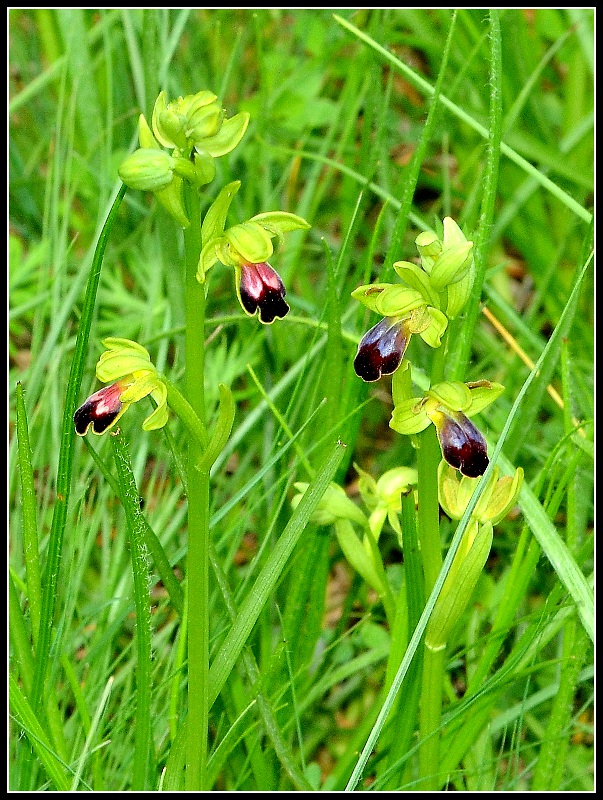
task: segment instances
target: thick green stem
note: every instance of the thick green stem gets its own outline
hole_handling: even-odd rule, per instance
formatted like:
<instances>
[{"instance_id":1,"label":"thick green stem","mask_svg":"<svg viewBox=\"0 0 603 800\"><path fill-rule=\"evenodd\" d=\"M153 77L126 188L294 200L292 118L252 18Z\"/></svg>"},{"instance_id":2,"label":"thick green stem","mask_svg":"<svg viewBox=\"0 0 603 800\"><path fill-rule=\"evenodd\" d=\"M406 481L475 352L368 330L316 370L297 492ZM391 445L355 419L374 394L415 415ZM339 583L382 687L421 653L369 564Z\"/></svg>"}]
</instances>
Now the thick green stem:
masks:
<instances>
[{"instance_id":1,"label":"thick green stem","mask_svg":"<svg viewBox=\"0 0 603 800\"><path fill-rule=\"evenodd\" d=\"M419 534L425 586L425 596L429 597L442 566L442 556L439 529L439 509L437 471L441 455L434 427L430 425L419 437L420 446L418 450L418 512ZM420 704L420 721L421 747L419 751L419 772L421 780L420 790L437 790L440 749L440 730L444 658L445 650L434 652L425 646L424 652L423 677Z\"/></svg>"},{"instance_id":2,"label":"thick green stem","mask_svg":"<svg viewBox=\"0 0 603 800\"><path fill-rule=\"evenodd\" d=\"M188 702L186 772L185 785L187 790L197 791L206 789L208 730L209 616L208 610L209 556L209 471L197 469L203 453L202 445L195 436L189 439L188 462L188 556L187 571L188 593ZM200 205L198 190L185 184L185 200L190 226L184 233L185 249L185 302L186 320L185 341L186 397L205 430L204 363L205 287L196 280L197 265L201 247Z\"/></svg>"}]
</instances>

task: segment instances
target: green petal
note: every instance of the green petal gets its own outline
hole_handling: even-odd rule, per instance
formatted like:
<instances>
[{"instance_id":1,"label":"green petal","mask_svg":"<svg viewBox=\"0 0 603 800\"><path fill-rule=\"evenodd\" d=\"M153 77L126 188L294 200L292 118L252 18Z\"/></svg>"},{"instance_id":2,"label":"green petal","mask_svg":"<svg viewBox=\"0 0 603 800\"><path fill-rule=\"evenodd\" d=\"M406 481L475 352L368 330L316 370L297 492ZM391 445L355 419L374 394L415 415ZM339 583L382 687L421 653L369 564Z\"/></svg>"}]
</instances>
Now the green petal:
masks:
<instances>
[{"instance_id":1,"label":"green petal","mask_svg":"<svg viewBox=\"0 0 603 800\"><path fill-rule=\"evenodd\" d=\"M215 136L203 139L194 146L200 152L204 152L214 157L218 157L226 154L232 151L240 142L247 128L249 121L249 115L246 111L234 116L223 123L219 131Z\"/></svg>"},{"instance_id":2,"label":"green petal","mask_svg":"<svg viewBox=\"0 0 603 800\"><path fill-rule=\"evenodd\" d=\"M431 420L423 408L423 398L418 398L414 397L404 401L396 406L393 411L389 426L400 434L409 435L418 433L424 430L431 424Z\"/></svg>"},{"instance_id":3,"label":"green petal","mask_svg":"<svg viewBox=\"0 0 603 800\"><path fill-rule=\"evenodd\" d=\"M498 383L492 383L488 381L478 381L480 382L468 383L467 385L470 391L471 398L471 402L470 406L466 412L467 416L472 416L478 413L495 401L504 391L505 387Z\"/></svg>"},{"instance_id":4,"label":"green petal","mask_svg":"<svg viewBox=\"0 0 603 800\"><path fill-rule=\"evenodd\" d=\"M393 285L388 283L362 285L350 293L352 297L366 306L372 311L376 311L376 305L380 294Z\"/></svg>"},{"instance_id":5,"label":"green petal","mask_svg":"<svg viewBox=\"0 0 603 800\"><path fill-rule=\"evenodd\" d=\"M421 294L413 289L406 287L397 285L393 285L379 294L376 305L376 309L383 317L392 317L403 316L425 304L425 299Z\"/></svg>"},{"instance_id":6,"label":"green petal","mask_svg":"<svg viewBox=\"0 0 603 800\"><path fill-rule=\"evenodd\" d=\"M437 309L426 306L426 311L431 319L431 324L419 334L424 341L432 348L438 348L441 344L441 337L445 331L448 324L448 319L446 315Z\"/></svg>"},{"instance_id":7,"label":"green petal","mask_svg":"<svg viewBox=\"0 0 603 800\"><path fill-rule=\"evenodd\" d=\"M431 397L451 410L465 412L471 407L472 396L470 391L464 383L456 381L445 381L430 388L427 393Z\"/></svg>"}]
</instances>

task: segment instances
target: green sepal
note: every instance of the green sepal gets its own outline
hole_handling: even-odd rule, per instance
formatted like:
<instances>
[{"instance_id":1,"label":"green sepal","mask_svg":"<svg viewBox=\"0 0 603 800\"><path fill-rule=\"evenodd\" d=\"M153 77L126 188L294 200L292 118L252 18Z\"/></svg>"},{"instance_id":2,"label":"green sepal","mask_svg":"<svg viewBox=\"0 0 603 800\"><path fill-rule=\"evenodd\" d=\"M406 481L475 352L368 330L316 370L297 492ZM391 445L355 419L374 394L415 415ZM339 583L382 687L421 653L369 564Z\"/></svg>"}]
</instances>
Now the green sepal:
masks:
<instances>
[{"instance_id":1,"label":"green sepal","mask_svg":"<svg viewBox=\"0 0 603 800\"><path fill-rule=\"evenodd\" d=\"M421 293L425 299L426 303L438 309L440 308L439 295L434 289L432 285L428 274L419 266L410 262L400 261L393 264L394 269L401 279L411 288Z\"/></svg>"},{"instance_id":2,"label":"green sepal","mask_svg":"<svg viewBox=\"0 0 603 800\"><path fill-rule=\"evenodd\" d=\"M216 135L201 140L195 143L195 149L201 153L206 153L214 157L218 157L226 154L232 151L238 145L246 131L249 121L249 113L242 112L223 122L219 131Z\"/></svg>"},{"instance_id":3,"label":"green sepal","mask_svg":"<svg viewBox=\"0 0 603 800\"><path fill-rule=\"evenodd\" d=\"M440 403L449 409L454 411L465 412L471 407L472 397L471 392L468 387L464 383L457 381L446 381L435 385L428 390L427 395L435 399Z\"/></svg>"},{"instance_id":4,"label":"green sepal","mask_svg":"<svg viewBox=\"0 0 603 800\"><path fill-rule=\"evenodd\" d=\"M378 298L383 291L392 286L392 284L386 283L378 283L374 284L363 285L355 289L351 294L352 298L360 302L372 311L377 311L376 306Z\"/></svg>"},{"instance_id":5,"label":"green sepal","mask_svg":"<svg viewBox=\"0 0 603 800\"><path fill-rule=\"evenodd\" d=\"M287 232L300 229L308 230L311 226L307 221L299 216L292 213L281 211L274 211L270 212L264 212L256 215L249 220L249 222L256 223L263 227L269 233L274 236L279 236Z\"/></svg>"},{"instance_id":6,"label":"green sepal","mask_svg":"<svg viewBox=\"0 0 603 800\"><path fill-rule=\"evenodd\" d=\"M202 248L197 266L196 279L202 284L205 282L206 274L211 267L219 260L218 253L218 246L221 238L211 238Z\"/></svg>"},{"instance_id":7,"label":"green sepal","mask_svg":"<svg viewBox=\"0 0 603 800\"><path fill-rule=\"evenodd\" d=\"M203 245L206 245L210 240L223 235L227 217L230 206L235 195L241 186L241 182L237 180L230 183L223 187L219 194L206 213L202 226L201 232Z\"/></svg>"},{"instance_id":8,"label":"green sepal","mask_svg":"<svg viewBox=\"0 0 603 800\"><path fill-rule=\"evenodd\" d=\"M149 360L130 352L119 353L111 352L104 352L101 356L96 367L96 375L99 381L106 383L112 383L121 379L135 372L148 371L155 371L154 367Z\"/></svg>"},{"instance_id":9,"label":"green sepal","mask_svg":"<svg viewBox=\"0 0 603 800\"><path fill-rule=\"evenodd\" d=\"M333 525L339 520L346 520L356 522L363 530L367 527L368 521L365 515L360 509L348 496L343 488L331 481L310 520L318 525L324 526ZM303 482L296 482L294 485L298 493L292 500L292 507L296 508L310 484Z\"/></svg>"},{"instance_id":10,"label":"green sepal","mask_svg":"<svg viewBox=\"0 0 603 800\"><path fill-rule=\"evenodd\" d=\"M164 383L159 383L151 393L151 395L157 404L157 406L154 410L142 423L142 427L144 431L156 430L164 427L168 423L167 389Z\"/></svg>"},{"instance_id":11,"label":"green sepal","mask_svg":"<svg viewBox=\"0 0 603 800\"><path fill-rule=\"evenodd\" d=\"M261 225L251 222L244 222L228 229L224 234L224 238L234 251L232 265L243 262L255 264L265 262L273 253L272 236ZM228 258L229 250L224 248L222 252ZM234 261L237 254L241 257Z\"/></svg>"},{"instance_id":12,"label":"green sepal","mask_svg":"<svg viewBox=\"0 0 603 800\"><path fill-rule=\"evenodd\" d=\"M480 412L497 399L504 391L505 387L499 383L484 380L476 382L471 382L467 384L471 394L471 403L470 407L467 411L467 416L472 416Z\"/></svg>"},{"instance_id":13,"label":"green sepal","mask_svg":"<svg viewBox=\"0 0 603 800\"><path fill-rule=\"evenodd\" d=\"M424 430L431 424L431 420L424 408L424 399L419 397L414 397L403 401L395 406L390 421L389 426L400 434L409 435L418 433Z\"/></svg>"}]
</instances>

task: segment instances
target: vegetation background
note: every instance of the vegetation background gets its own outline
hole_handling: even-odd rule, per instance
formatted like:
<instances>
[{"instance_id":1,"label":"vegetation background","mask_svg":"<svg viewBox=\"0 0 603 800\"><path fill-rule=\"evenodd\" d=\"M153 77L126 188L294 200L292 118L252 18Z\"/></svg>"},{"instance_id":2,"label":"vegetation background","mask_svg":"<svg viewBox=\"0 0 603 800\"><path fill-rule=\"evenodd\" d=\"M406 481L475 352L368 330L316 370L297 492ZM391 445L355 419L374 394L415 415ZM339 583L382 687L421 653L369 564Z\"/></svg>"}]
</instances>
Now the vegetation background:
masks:
<instances>
[{"instance_id":1,"label":"vegetation background","mask_svg":"<svg viewBox=\"0 0 603 800\"><path fill-rule=\"evenodd\" d=\"M449 9L296 10L13 9L9 13L10 571L11 673L18 702L11 707L10 788L131 789L136 659L132 575L123 511L109 479L114 469L108 438L76 441L47 682L49 741L27 703L35 639L30 613L27 538L34 513L42 580L55 501L63 409L82 301L97 238L118 186L117 166L135 146L138 113L149 115L160 88L171 98L211 88L230 114L249 110L252 122L241 146L218 163L218 175L202 197L206 207L228 180L243 181L232 210L234 220L275 208L295 212L313 224L309 234L293 233L272 261L288 288L291 315L267 328L244 316L236 302L231 271L216 265L211 275L206 382L207 405L215 410L219 380L231 386L238 406L233 434L214 472L212 532L215 552L211 650L214 656L231 624L226 596L239 609L291 515L293 486L339 437L348 447L337 479L353 498L358 494L356 464L376 477L394 466L415 464L411 443L387 427L392 406L387 380L366 387L352 372L356 345L371 320L349 294L360 284L384 279L392 240L402 234L394 259L413 259L417 234L449 214L470 234L478 229L484 181L491 85L491 22L487 10L459 9L435 126L428 141L421 137L453 14ZM502 139L493 225L488 242L484 304L491 316L478 321L466 381L486 377L506 385L504 396L483 414L489 442L495 442L530 371L556 330L557 336L511 425L502 453L515 466L522 466L539 512L529 519L519 510L498 525L488 567L448 650L441 752L448 787L458 790L589 790L593 784L593 648L564 579L540 545L553 526L583 577L593 571L593 269L587 270L578 298L567 303L592 247L594 9L513 9L500 11ZM254 683L240 658L212 709L210 774L214 788L233 790L344 789L381 707L391 642L381 604L347 564L329 527L308 526L245 644L259 670ZM81 400L98 387L93 372L105 336L128 337L148 347L155 363L177 381L183 369L182 242L152 197L128 191L105 252ZM148 789L178 787L179 731L186 712L181 617L153 572L152 761ZM143 433L139 425L149 409L133 407L123 421L143 509L180 581L185 576L186 504L171 445L161 432ZM393 709L358 789L416 789L415 717L401 701ZM396 535L387 527L379 544L392 586L406 580ZM17 380L23 388L31 453L18 459L14 424ZM413 204L401 228L397 212L410 184ZM174 420L169 429L177 451L185 448L184 432ZM425 350L412 342L412 362L427 369ZM442 515L443 544L449 542L455 527ZM396 750L400 731L410 729L407 751ZM267 732L259 691L277 731Z\"/></svg>"}]
</instances>

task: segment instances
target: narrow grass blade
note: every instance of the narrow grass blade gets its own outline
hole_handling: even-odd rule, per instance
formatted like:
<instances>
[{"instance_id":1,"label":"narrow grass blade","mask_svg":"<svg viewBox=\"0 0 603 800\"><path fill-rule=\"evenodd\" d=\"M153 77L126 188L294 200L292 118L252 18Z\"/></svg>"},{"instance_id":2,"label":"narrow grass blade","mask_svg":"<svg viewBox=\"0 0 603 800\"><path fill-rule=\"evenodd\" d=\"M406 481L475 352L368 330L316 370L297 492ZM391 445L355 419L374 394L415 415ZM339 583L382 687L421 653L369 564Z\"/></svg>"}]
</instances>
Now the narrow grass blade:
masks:
<instances>
[{"instance_id":1,"label":"narrow grass blade","mask_svg":"<svg viewBox=\"0 0 603 800\"><path fill-rule=\"evenodd\" d=\"M49 655L61 561L63 536L65 529L70 491L75 432L73 425L73 418L80 389L87 356L87 351L96 297L104 254L112 227L127 187L121 185L98 240L88 282L70 373L63 420L57 479L57 494L48 546L40 624L31 702L32 706L36 710L42 694Z\"/></svg>"},{"instance_id":2,"label":"narrow grass blade","mask_svg":"<svg viewBox=\"0 0 603 800\"><path fill-rule=\"evenodd\" d=\"M27 593L34 645L36 644L40 622L42 598L41 581L41 573L38 544L36 501L27 418L21 383L17 383L17 429L21 486L23 540L24 556L27 580Z\"/></svg>"},{"instance_id":3,"label":"narrow grass blade","mask_svg":"<svg viewBox=\"0 0 603 800\"><path fill-rule=\"evenodd\" d=\"M505 143L501 142L500 151L528 174L533 176L548 191L556 197L580 218L589 223L593 215L535 167ZM414 86L427 95L433 95L434 87L407 65L393 55L373 39L351 23L334 13L334 19L359 39L363 41L382 57L408 78ZM441 95L440 100L454 114L482 136L487 139L489 135L488 130L470 115L444 95Z\"/></svg>"},{"instance_id":4,"label":"narrow grass blade","mask_svg":"<svg viewBox=\"0 0 603 800\"><path fill-rule=\"evenodd\" d=\"M25 697L13 676L9 676L9 703L15 714L20 725L27 736L34 750L38 756L49 778L55 786L56 790L66 792L70 790L65 767L57 757L31 706Z\"/></svg>"},{"instance_id":5,"label":"narrow grass blade","mask_svg":"<svg viewBox=\"0 0 603 800\"><path fill-rule=\"evenodd\" d=\"M279 540L242 605L240 612L211 666L209 674L209 702L211 707L222 689L268 598L276 586L289 557L305 529L312 514L327 488L345 452L345 445L337 443L312 482L301 501L293 513Z\"/></svg>"}]
</instances>

